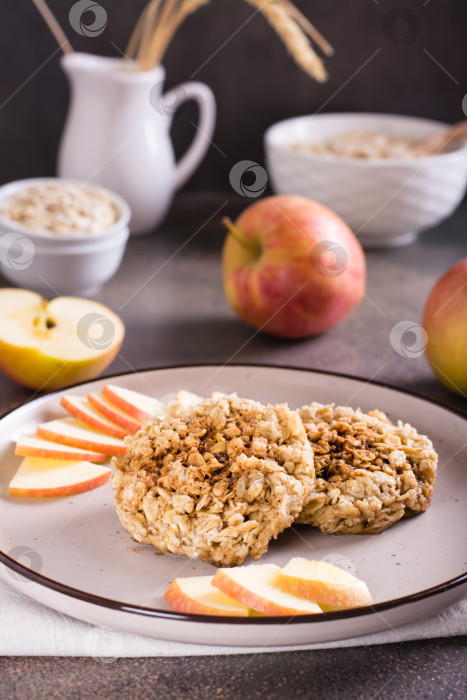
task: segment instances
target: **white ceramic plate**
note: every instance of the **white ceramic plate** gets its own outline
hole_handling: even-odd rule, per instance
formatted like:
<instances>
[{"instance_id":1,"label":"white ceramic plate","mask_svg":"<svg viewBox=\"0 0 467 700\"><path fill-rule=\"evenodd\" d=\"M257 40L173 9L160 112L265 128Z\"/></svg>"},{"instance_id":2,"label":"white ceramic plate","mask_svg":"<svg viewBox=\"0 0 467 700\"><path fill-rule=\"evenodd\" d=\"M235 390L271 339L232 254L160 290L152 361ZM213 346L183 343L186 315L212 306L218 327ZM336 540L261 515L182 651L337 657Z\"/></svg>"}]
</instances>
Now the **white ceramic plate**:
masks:
<instances>
[{"instance_id":1,"label":"white ceramic plate","mask_svg":"<svg viewBox=\"0 0 467 700\"><path fill-rule=\"evenodd\" d=\"M61 393L45 396L17 409L0 420L0 563L0 576L28 596L70 616L99 625L170 640L226 645L273 646L329 641L380 631L434 614L467 594L466 535L467 481L465 477L466 452L466 420L461 415L421 398L384 386L344 376L312 371L260 366L190 366L149 371L119 376L113 382L167 400L181 387L207 396L215 389L267 401L288 401L293 408L314 400L351 405L366 411L376 407L387 412L391 418L412 422L421 432L430 435L440 456L438 477L431 508L424 514L398 523L378 536L326 536L307 526L289 528L271 546L260 562L283 564L296 555L336 562L366 580L376 604L369 608L291 618L219 618L179 614L169 611L161 595L173 577L213 573L211 565L174 556L156 554L151 547L136 544L122 528L112 505L111 485L71 498L31 501L8 497L8 484L21 458L15 457L13 442L20 432L33 432L38 423L64 414L59 405ZM100 390L106 379L75 387L72 391L77 396Z\"/></svg>"}]
</instances>

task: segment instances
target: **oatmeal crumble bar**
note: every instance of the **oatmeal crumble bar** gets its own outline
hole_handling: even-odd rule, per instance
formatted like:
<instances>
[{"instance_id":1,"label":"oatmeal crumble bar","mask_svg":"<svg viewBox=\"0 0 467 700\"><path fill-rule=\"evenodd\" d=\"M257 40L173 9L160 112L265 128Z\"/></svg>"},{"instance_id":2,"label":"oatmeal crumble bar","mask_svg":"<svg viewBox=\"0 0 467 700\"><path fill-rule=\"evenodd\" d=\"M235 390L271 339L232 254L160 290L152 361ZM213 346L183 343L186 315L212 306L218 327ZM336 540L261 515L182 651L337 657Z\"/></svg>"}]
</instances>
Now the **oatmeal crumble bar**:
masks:
<instances>
[{"instance_id":1,"label":"oatmeal crumble bar","mask_svg":"<svg viewBox=\"0 0 467 700\"><path fill-rule=\"evenodd\" d=\"M313 453L298 413L290 410L286 404L265 406L255 401L229 396L219 395L185 407L176 401L169 404L166 416L156 417L147 422L137 434L126 439L128 449L125 458L112 460L117 470L112 481L116 492L115 503L121 522L135 540L152 545L161 552L179 554L201 559L217 566L240 566L249 554L256 561L267 549L269 541L291 524L311 495L314 482Z\"/></svg>"},{"instance_id":2,"label":"oatmeal crumble bar","mask_svg":"<svg viewBox=\"0 0 467 700\"><path fill-rule=\"evenodd\" d=\"M367 414L345 407L314 403L301 409L300 414L314 452L316 480L313 496L298 518L298 522L317 526L324 534L377 534L401 518L426 510L430 503L436 475L437 455L430 440L407 423L392 424L382 412L375 410Z\"/></svg>"}]
</instances>

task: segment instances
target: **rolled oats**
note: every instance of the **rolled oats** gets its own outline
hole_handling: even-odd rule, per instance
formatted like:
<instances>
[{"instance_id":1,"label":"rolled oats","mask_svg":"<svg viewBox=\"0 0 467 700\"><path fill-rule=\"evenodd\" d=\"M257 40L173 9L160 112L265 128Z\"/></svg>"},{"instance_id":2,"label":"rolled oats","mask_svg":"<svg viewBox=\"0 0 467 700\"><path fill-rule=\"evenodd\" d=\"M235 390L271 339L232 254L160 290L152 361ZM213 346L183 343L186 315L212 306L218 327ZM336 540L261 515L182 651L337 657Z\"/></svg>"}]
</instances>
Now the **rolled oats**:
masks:
<instances>
[{"instance_id":1,"label":"rolled oats","mask_svg":"<svg viewBox=\"0 0 467 700\"><path fill-rule=\"evenodd\" d=\"M291 149L304 151L325 156L334 156L346 158L361 159L413 158L422 155L413 143L411 139L379 132L371 131L356 130L335 134L328 139L320 142L290 144Z\"/></svg>"},{"instance_id":2,"label":"rolled oats","mask_svg":"<svg viewBox=\"0 0 467 700\"><path fill-rule=\"evenodd\" d=\"M426 510L430 503L436 477L437 455L430 440L416 431L410 424L399 421L396 426L381 412L376 410L366 414L347 407L324 405L314 402L299 411L314 453L316 480L313 495L298 517L297 522L318 526L324 534L372 534L380 532L401 518Z\"/></svg>"},{"instance_id":3,"label":"rolled oats","mask_svg":"<svg viewBox=\"0 0 467 700\"><path fill-rule=\"evenodd\" d=\"M78 235L98 233L110 227L119 219L120 213L115 201L104 189L87 187L79 183L61 182L50 181L43 184L33 185L15 194L5 201L0 209L1 214L12 221L37 231L43 231L59 234L73 234Z\"/></svg>"},{"instance_id":4,"label":"rolled oats","mask_svg":"<svg viewBox=\"0 0 467 700\"><path fill-rule=\"evenodd\" d=\"M113 480L116 508L122 524L137 541L153 545L157 550L201 559L217 566L240 566L249 554L255 561L266 551L270 540L291 524L311 497L314 481L313 452L298 414L289 410L286 404L268 406L234 396L217 395L192 406L183 406L175 401L169 405L166 416L156 417L147 422L137 434L126 439L128 449L125 458L113 460L116 471Z\"/></svg>"}]
</instances>

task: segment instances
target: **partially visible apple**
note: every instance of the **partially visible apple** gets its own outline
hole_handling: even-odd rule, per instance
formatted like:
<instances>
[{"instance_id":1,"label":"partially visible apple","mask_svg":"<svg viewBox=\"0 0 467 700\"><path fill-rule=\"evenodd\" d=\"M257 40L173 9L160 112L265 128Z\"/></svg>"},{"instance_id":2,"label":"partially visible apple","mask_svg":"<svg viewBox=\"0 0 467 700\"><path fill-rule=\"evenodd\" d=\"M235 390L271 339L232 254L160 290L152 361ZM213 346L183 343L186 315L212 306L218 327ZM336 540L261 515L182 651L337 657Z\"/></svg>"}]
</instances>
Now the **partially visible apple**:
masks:
<instances>
[{"instance_id":1,"label":"partially visible apple","mask_svg":"<svg viewBox=\"0 0 467 700\"><path fill-rule=\"evenodd\" d=\"M61 444L102 453L114 456L123 456L126 452L126 446L123 440L103 434L98 431L91 428L82 422L73 418L66 418L53 420L39 425L37 429L37 436L47 440Z\"/></svg>"},{"instance_id":2,"label":"partially visible apple","mask_svg":"<svg viewBox=\"0 0 467 700\"><path fill-rule=\"evenodd\" d=\"M15 451L15 455L71 461L80 461L99 462L107 460L109 455L71 446L68 446L46 440L37 436L22 434L17 441Z\"/></svg>"},{"instance_id":3,"label":"partially visible apple","mask_svg":"<svg viewBox=\"0 0 467 700\"><path fill-rule=\"evenodd\" d=\"M266 615L282 615L319 614L323 612L316 603L301 599L278 589L275 583L281 568L273 564L267 565L257 565L237 567L230 569L218 569L212 581L212 585L244 605Z\"/></svg>"},{"instance_id":4,"label":"partially visible apple","mask_svg":"<svg viewBox=\"0 0 467 700\"><path fill-rule=\"evenodd\" d=\"M260 200L246 209L234 224L227 219L223 220L229 231L223 250L223 277L226 296L235 311L250 325L267 333L287 338L300 338L315 335L336 326L358 305L364 295L366 274L364 253L358 240L344 221L336 214L321 204L301 196L279 195Z\"/></svg>"},{"instance_id":5,"label":"partially visible apple","mask_svg":"<svg viewBox=\"0 0 467 700\"><path fill-rule=\"evenodd\" d=\"M427 334L426 358L439 379L451 390L465 396L467 392L467 258L464 258L447 270L434 286L428 298L423 315L422 324Z\"/></svg>"},{"instance_id":6,"label":"partially visible apple","mask_svg":"<svg viewBox=\"0 0 467 700\"><path fill-rule=\"evenodd\" d=\"M108 384L103 387L102 393L105 397L116 406L138 420L145 421L149 419L154 415L161 415L164 411L164 405L157 399L135 391L114 385Z\"/></svg>"},{"instance_id":7,"label":"partially visible apple","mask_svg":"<svg viewBox=\"0 0 467 700\"><path fill-rule=\"evenodd\" d=\"M173 580L164 594L164 599L172 609L179 612L195 614L249 617L250 612L249 608L239 603L211 585L213 576L196 576L198 577L177 578Z\"/></svg>"},{"instance_id":8,"label":"partially visible apple","mask_svg":"<svg viewBox=\"0 0 467 700\"><path fill-rule=\"evenodd\" d=\"M0 369L13 380L32 389L50 390L91 379L100 374L116 356L124 337L124 326L119 317L106 307L92 300L72 297L60 297L48 302L36 293L22 289L6 288L0 290Z\"/></svg>"},{"instance_id":9,"label":"partially visible apple","mask_svg":"<svg viewBox=\"0 0 467 700\"><path fill-rule=\"evenodd\" d=\"M21 463L9 486L9 494L13 496L32 498L44 498L75 495L99 487L109 480L111 473L111 469L82 461L63 461L26 457Z\"/></svg>"}]
</instances>

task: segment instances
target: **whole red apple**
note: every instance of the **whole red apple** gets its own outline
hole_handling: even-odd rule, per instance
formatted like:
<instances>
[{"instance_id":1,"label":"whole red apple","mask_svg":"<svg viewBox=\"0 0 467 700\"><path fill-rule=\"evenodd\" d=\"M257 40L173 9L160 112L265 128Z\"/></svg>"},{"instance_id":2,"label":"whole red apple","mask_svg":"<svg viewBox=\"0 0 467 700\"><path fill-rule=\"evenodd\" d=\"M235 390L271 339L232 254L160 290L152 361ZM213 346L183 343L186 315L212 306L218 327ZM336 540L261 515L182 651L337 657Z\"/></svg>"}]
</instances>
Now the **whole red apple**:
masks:
<instances>
[{"instance_id":1,"label":"whole red apple","mask_svg":"<svg viewBox=\"0 0 467 700\"><path fill-rule=\"evenodd\" d=\"M464 258L446 271L433 288L428 298L423 315L422 324L427 333L426 357L434 371L441 381L450 389L461 394L467 394L467 258Z\"/></svg>"},{"instance_id":2,"label":"whole red apple","mask_svg":"<svg viewBox=\"0 0 467 700\"><path fill-rule=\"evenodd\" d=\"M300 196L281 195L262 199L246 209L234 224L228 220L223 220L230 231L223 248L223 277L226 296L233 308L247 323L265 332L282 337L299 338L315 335L336 326L353 310L362 299L365 288L365 258L360 243L345 222L331 210L314 201Z\"/></svg>"}]
</instances>

